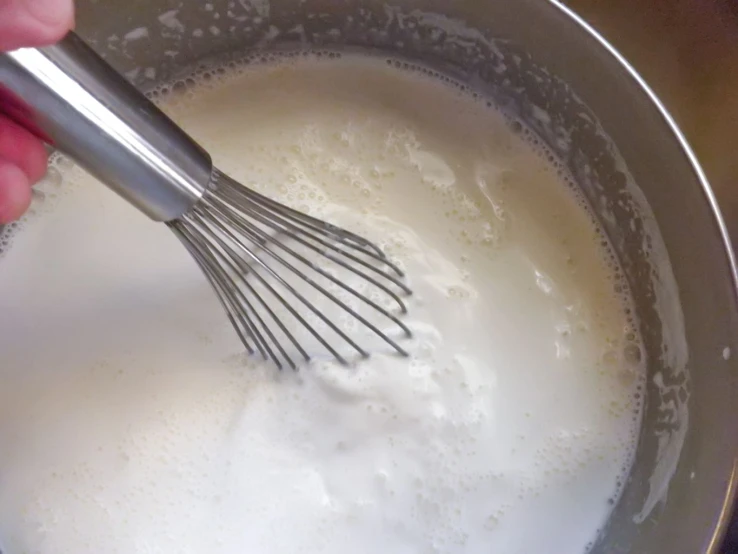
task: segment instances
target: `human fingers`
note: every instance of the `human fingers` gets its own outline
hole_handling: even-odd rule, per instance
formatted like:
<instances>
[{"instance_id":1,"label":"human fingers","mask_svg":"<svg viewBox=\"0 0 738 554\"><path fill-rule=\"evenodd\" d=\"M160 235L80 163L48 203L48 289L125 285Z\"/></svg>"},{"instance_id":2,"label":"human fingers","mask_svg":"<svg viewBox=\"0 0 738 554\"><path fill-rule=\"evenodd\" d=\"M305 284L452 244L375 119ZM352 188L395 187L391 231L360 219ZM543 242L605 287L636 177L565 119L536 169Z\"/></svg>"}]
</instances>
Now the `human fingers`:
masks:
<instances>
[{"instance_id":1,"label":"human fingers","mask_svg":"<svg viewBox=\"0 0 738 554\"><path fill-rule=\"evenodd\" d=\"M24 47L40 46L49 44L59 41L74 25L74 7L73 0L0 0L0 51L6 51Z\"/></svg>"},{"instance_id":2,"label":"human fingers","mask_svg":"<svg viewBox=\"0 0 738 554\"><path fill-rule=\"evenodd\" d=\"M4 159L0 158L0 225L6 224L14 221L21 217L31 204L31 184L25 172L16 165Z\"/></svg>"},{"instance_id":3,"label":"human fingers","mask_svg":"<svg viewBox=\"0 0 738 554\"><path fill-rule=\"evenodd\" d=\"M48 154L41 141L29 132L12 121L0 114L0 157L20 168L26 175L32 184L38 181L45 175L48 161Z\"/></svg>"}]
</instances>

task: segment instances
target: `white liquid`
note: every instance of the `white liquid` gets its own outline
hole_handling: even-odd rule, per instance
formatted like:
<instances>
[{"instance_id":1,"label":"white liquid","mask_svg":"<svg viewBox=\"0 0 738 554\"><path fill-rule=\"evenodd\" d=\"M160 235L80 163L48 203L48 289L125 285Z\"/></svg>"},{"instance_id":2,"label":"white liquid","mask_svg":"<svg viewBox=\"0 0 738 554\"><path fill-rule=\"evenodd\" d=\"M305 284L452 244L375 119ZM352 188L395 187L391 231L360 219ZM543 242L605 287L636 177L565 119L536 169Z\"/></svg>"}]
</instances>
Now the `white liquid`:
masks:
<instances>
[{"instance_id":1,"label":"white liquid","mask_svg":"<svg viewBox=\"0 0 738 554\"><path fill-rule=\"evenodd\" d=\"M166 227L150 222L99 184L76 171L39 206L0 263L0 537L4 553L427 553L437 552L555 554L584 552L606 519L630 460L639 423L641 368L623 300L614 293L615 275L594 224L564 180L492 109L442 82L377 61L345 57L331 61L311 58L242 70L163 101L166 109L212 152L218 167L286 202L379 240L408 273L414 292L407 321L415 333L410 361L381 351L352 369L322 361L295 373L243 358L240 345L195 264Z\"/></svg>"}]
</instances>

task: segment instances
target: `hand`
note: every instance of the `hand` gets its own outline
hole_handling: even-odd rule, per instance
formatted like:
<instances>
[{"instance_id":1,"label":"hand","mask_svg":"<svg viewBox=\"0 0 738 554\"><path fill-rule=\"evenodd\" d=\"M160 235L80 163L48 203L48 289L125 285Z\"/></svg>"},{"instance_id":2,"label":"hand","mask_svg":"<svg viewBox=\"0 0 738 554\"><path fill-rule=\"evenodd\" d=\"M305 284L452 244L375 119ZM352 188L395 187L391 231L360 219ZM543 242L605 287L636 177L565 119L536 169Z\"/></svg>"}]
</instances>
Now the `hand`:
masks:
<instances>
[{"instance_id":1,"label":"hand","mask_svg":"<svg viewBox=\"0 0 738 554\"><path fill-rule=\"evenodd\" d=\"M31 201L31 186L43 177L46 171L48 161L46 151L42 143L31 134L0 114L0 225L15 221L26 211ZM74 11L73 0L0 0L0 51L7 51L23 47L41 46L51 44L59 40L72 28L74 20Z\"/></svg>"}]
</instances>

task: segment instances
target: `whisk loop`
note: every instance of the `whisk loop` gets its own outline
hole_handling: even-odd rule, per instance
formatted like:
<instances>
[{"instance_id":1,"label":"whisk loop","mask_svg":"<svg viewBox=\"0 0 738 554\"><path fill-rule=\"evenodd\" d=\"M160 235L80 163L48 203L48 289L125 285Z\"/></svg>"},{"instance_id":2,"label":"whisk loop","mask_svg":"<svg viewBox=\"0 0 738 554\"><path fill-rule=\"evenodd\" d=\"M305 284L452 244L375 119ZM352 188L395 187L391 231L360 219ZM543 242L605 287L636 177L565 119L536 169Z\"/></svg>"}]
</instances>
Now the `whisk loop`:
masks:
<instances>
[{"instance_id":1,"label":"whisk loop","mask_svg":"<svg viewBox=\"0 0 738 554\"><path fill-rule=\"evenodd\" d=\"M317 293L370 330L399 354L407 356L407 351L381 329L376 315L392 322L408 337L413 336L410 330L394 312L407 313L407 308L401 296L413 294L403 280L403 272L385 256L381 249L362 237L281 204L235 181L215 169L210 186L198 204L180 218L167 223L189 251L212 286L245 348L252 354L258 353L281 368L286 364L294 369L298 367L285 344L290 343L306 362L312 358L295 329L295 322L344 365L348 361L325 336L326 329L349 345L362 357L368 357L368 352L318 305L315 299ZM336 275L337 270L358 277L363 285L381 293L389 308ZM373 310L371 316L361 313L359 307L349 305L348 296ZM339 297L338 291L345 291L346 300Z\"/></svg>"}]
</instances>

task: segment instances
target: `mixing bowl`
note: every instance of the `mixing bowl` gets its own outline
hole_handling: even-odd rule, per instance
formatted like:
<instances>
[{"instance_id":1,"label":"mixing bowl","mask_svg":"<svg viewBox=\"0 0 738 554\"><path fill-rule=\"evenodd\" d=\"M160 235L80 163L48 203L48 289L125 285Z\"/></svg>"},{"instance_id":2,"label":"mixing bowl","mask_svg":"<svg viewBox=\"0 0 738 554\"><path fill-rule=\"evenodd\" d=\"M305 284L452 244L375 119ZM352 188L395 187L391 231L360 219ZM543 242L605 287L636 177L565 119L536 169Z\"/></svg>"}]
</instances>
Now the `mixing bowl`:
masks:
<instances>
[{"instance_id":1,"label":"mixing bowl","mask_svg":"<svg viewBox=\"0 0 738 554\"><path fill-rule=\"evenodd\" d=\"M562 5L542 0L398 0L390 4L368 0L78 0L79 33L109 61L144 90L211 60L242 56L247 52L308 46L360 49L421 63L465 81L520 118L553 149L581 187L614 246L633 293L649 369L642 429L633 468L608 522L593 545L593 553L717 553L738 481L738 324L735 267L725 229L708 184L678 129L650 90L614 49Z\"/></svg>"}]
</instances>

